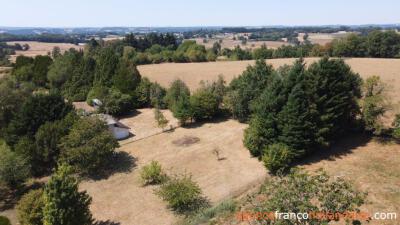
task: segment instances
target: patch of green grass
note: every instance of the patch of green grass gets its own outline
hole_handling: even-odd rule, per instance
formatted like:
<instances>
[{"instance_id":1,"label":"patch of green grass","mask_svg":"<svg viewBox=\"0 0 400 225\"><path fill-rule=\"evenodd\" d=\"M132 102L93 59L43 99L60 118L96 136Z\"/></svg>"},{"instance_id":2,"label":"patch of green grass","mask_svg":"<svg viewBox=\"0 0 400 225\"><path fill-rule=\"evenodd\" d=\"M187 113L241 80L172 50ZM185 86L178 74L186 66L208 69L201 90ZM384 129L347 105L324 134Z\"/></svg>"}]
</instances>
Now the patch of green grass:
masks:
<instances>
[{"instance_id":1,"label":"patch of green grass","mask_svg":"<svg viewBox=\"0 0 400 225\"><path fill-rule=\"evenodd\" d=\"M212 219L219 217L219 216L228 215L236 211L237 205L233 200L227 200L213 207L207 208L191 216L184 219L179 225L189 225L208 224L212 224L216 223Z\"/></svg>"}]
</instances>

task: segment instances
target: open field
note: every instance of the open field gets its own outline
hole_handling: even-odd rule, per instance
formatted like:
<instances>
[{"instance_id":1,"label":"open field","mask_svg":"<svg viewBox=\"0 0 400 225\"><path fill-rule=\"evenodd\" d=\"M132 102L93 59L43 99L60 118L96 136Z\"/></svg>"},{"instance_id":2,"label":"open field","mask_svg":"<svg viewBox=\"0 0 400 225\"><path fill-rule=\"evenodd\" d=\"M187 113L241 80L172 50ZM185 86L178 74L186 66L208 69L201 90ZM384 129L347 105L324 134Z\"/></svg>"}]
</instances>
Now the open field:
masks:
<instances>
[{"instance_id":1,"label":"open field","mask_svg":"<svg viewBox=\"0 0 400 225\"><path fill-rule=\"evenodd\" d=\"M38 55L46 55L53 50L53 48L57 46L60 48L61 52L63 52L70 49L70 48L74 48L78 50L83 49L83 46L65 43L48 43L44 42L26 41L18 41L14 42L6 42L10 45L14 45L16 43L22 44L20 45L28 44L30 47L28 51L16 51L16 55L11 55L10 59L13 63L18 55L22 55L32 57L34 57Z\"/></svg>"},{"instance_id":2,"label":"open field","mask_svg":"<svg viewBox=\"0 0 400 225\"><path fill-rule=\"evenodd\" d=\"M120 122L127 126L131 128L130 132L134 135L126 140L121 141L121 144L125 144L158 134L162 133L163 129L158 127L156 120L154 118L154 114L153 110L145 109L138 109L133 116L131 116L120 119ZM164 129L167 130L171 130L179 127L179 123L177 119L173 117L172 113L168 110L161 110L165 117L169 122Z\"/></svg>"},{"instance_id":3,"label":"open field","mask_svg":"<svg viewBox=\"0 0 400 225\"><path fill-rule=\"evenodd\" d=\"M207 80L211 81L217 79L218 75L223 75L225 79L228 83L235 77L239 75L245 70L248 65L253 65L255 61L226 61L222 62L192 63L179 64L171 63L138 66L139 70L142 75L149 78L151 81L155 81L166 87L175 79L180 78L187 84L192 91L199 87L199 82L202 80ZM400 101L400 72L400 59L385 59L363 58L350 58L344 60L350 65L353 70L358 73L364 78L374 75L379 75L383 80L389 84L390 94L394 101ZM284 65L293 63L295 59L270 59L266 62L273 65L276 68ZM305 61L308 64L315 62L319 58L306 58Z\"/></svg>"},{"instance_id":4,"label":"open field","mask_svg":"<svg viewBox=\"0 0 400 225\"><path fill-rule=\"evenodd\" d=\"M178 219L171 211L166 208L166 203L154 194L155 187L142 187L139 177L139 171L141 167L153 160L159 161L169 174L180 173L189 173L193 175L193 179L198 182L204 193L211 202L217 202L237 195L262 182L266 175L266 171L258 159L252 158L241 142L244 129L247 125L231 120L212 123L208 123L187 128L178 128L172 132L168 132L127 144L122 144L119 151L128 153L134 160L135 165L129 172L116 174L104 180L82 182L81 189L86 190L93 198L91 209L96 219L104 221L108 220L125 225L145 225L160 224L171 225ZM151 109L144 109L138 114L136 120L145 123L153 124L154 119L148 115L154 115ZM191 145L177 145L176 142L186 137L197 137L199 141ZM213 149L219 149L221 158L219 161L213 153Z\"/></svg>"},{"instance_id":5,"label":"open field","mask_svg":"<svg viewBox=\"0 0 400 225\"><path fill-rule=\"evenodd\" d=\"M373 221L367 224L376 224L395 225L399 224L400 204L400 144L383 144L364 136L355 136L346 138L340 141L328 152L317 154L306 161L302 167L308 170L314 171L322 167L330 175L336 177L342 177L352 182L358 190L368 192L367 199L368 203L361 207L362 211L367 212L371 214L377 212L397 212L397 220L393 221Z\"/></svg>"},{"instance_id":6,"label":"open field","mask_svg":"<svg viewBox=\"0 0 400 225\"><path fill-rule=\"evenodd\" d=\"M299 163L300 167L312 173L320 169L324 170L333 178L338 177L343 178L351 182L357 190L368 193L365 204L360 207L361 211L367 213L372 217L375 212L392 213L397 213L397 220L372 220L368 223L362 220L362 224L379 225L399 225L400 204L400 174L397 172L400 171L400 144L383 144L366 136L360 135L352 135L339 141L328 151L316 153ZM233 215L223 219L219 224L238 224L244 225L249 224L248 222L238 223ZM250 210L254 210L252 205L245 202L243 211ZM334 222L329 224L345 224L341 221L336 223Z\"/></svg>"},{"instance_id":7,"label":"open field","mask_svg":"<svg viewBox=\"0 0 400 225\"><path fill-rule=\"evenodd\" d=\"M326 33L308 33L309 37L308 38L311 43L316 44L324 45L328 43L329 43L335 39L341 38L344 37L350 33L346 32L339 32L337 33L330 33L332 34ZM305 40L303 38L305 34L303 33L299 33L298 38L299 41L302 42Z\"/></svg>"},{"instance_id":8,"label":"open field","mask_svg":"<svg viewBox=\"0 0 400 225\"><path fill-rule=\"evenodd\" d=\"M223 120L202 124L197 124L184 128L179 127L169 111L162 111L170 122L169 126L176 127L173 131L162 133L155 123L153 111L149 109L140 109L137 113L121 119L122 123L129 126L134 135L129 139L120 142L121 146L117 151L125 157L117 165L124 168L108 177L98 180L82 181L80 188L87 191L94 198L90 209L97 220L113 222L122 225L172 224L179 219L154 192L157 187L142 187L139 177L139 170L151 161L156 160L160 162L168 174L189 173L193 175L193 179L198 182L204 193L213 203L239 195L258 186L268 176L261 162L251 156L242 143L243 131L248 125L232 120ZM400 186L400 144L382 144L363 136L351 136L340 141L329 151L317 154L305 160L299 165L310 171L323 167L331 176L341 176L352 181L358 189L369 192L368 203L362 209L368 212L397 212L399 216ZM200 80L213 80L222 73L227 81L240 74L252 61L236 61L234 62L222 62L148 65L139 67L140 72L145 76L166 86L174 79L179 77L185 81L192 90L196 89ZM346 59L348 64L363 77L378 75L391 85L391 95L396 101L400 101L400 79L397 75L400 71L400 59ZM293 62L294 59L275 59L267 61L277 67ZM16 223L15 209L0 213L9 217ZM186 145L176 143L184 142L186 138L196 138L198 142ZM219 149L222 160L218 160L213 151ZM369 224L380 224L397 225L386 220L386 223L373 222ZM307 63L314 62L318 58L306 58Z\"/></svg>"},{"instance_id":9,"label":"open field","mask_svg":"<svg viewBox=\"0 0 400 225\"><path fill-rule=\"evenodd\" d=\"M292 44L282 41L251 41L249 40L246 45L245 44L244 46L240 40L231 40L233 39L224 38L222 44L221 42L221 47L223 48L227 48L232 49L239 45L243 49L247 48L252 49L261 47L264 44L269 48L275 49L280 47L284 45L292 45ZM212 47L214 43L219 41L221 39L207 39L208 43L203 43L203 39L202 38L198 38L196 39L191 39L196 41L197 43L198 44L203 45L207 48L212 48Z\"/></svg>"}]
</instances>

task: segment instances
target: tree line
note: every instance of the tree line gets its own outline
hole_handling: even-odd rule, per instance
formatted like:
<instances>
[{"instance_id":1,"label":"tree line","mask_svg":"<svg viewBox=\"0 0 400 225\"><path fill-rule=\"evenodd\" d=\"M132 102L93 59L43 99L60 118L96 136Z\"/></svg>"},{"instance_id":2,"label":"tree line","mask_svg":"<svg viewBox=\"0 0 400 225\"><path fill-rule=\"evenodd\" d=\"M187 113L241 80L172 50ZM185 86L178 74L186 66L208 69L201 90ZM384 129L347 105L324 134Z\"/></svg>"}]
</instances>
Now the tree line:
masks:
<instances>
[{"instance_id":1,"label":"tree line","mask_svg":"<svg viewBox=\"0 0 400 225\"><path fill-rule=\"evenodd\" d=\"M8 58L9 56L15 54L15 51L19 50L21 51L25 51L29 49L31 47L27 44L21 45L19 43L13 44L15 45L10 45L4 42L0 42L0 66L10 66L11 64Z\"/></svg>"},{"instance_id":2,"label":"tree line","mask_svg":"<svg viewBox=\"0 0 400 225\"><path fill-rule=\"evenodd\" d=\"M275 49L270 48L266 45L254 49L244 48L237 46L232 49L228 48L222 48L221 41L215 42L211 48L206 50L204 46L195 43L195 41L185 41L179 45L175 51L172 46L168 47L164 47L158 44L154 45L146 50L138 53L135 49L125 49L133 57L136 64L143 64L169 62L198 62L222 60L230 60L234 61L241 60L285 58L314 57L321 57L325 56L336 57L363 57L386 58L396 58L400 57L400 34L393 31L372 31L365 35L352 33L342 39L336 39L325 45L313 44L308 40L306 35L305 41L301 43L296 39L292 41L294 44L283 45ZM247 46L252 42L245 42Z\"/></svg>"},{"instance_id":3,"label":"tree line","mask_svg":"<svg viewBox=\"0 0 400 225\"><path fill-rule=\"evenodd\" d=\"M85 43L87 38L83 35L76 35L54 34L46 34L24 35L16 35L7 33L3 33L1 34L0 35L0 42L21 41L36 41L40 42L59 43L69 43L74 44Z\"/></svg>"},{"instance_id":4,"label":"tree line","mask_svg":"<svg viewBox=\"0 0 400 225\"><path fill-rule=\"evenodd\" d=\"M284 45L276 49L272 49L265 45L252 50L248 48L241 48L239 45L232 49L226 48L222 48L221 41L214 43L211 49L207 49L193 41L188 40L182 42L172 34L160 34L152 33L142 36L136 36L132 33L125 36L124 40L116 40L106 43L92 39L86 42L90 46L97 45L105 45L116 48L119 54L130 60L137 65L168 62L184 63L185 62L203 62L221 60L241 60L282 58L315 57L329 56L332 57L363 57L386 58L396 58L400 57L400 35L394 31L386 31L374 30L364 34L359 34L353 33L341 39L336 39L326 45L312 44L305 35L305 40L302 44L294 36L288 40L293 44L288 45ZM3 65L8 64L7 55L14 54L13 50L26 50L30 47L17 45L5 48L3 43L0 47L0 58ZM55 39L48 42L68 42L68 38L65 40ZM252 33L249 38L255 38L256 33ZM45 38L38 41L47 41ZM273 33L268 33L268 35L276 35ZM246 40L243 44L249 44Z\"/></svg>"}]
</instances>

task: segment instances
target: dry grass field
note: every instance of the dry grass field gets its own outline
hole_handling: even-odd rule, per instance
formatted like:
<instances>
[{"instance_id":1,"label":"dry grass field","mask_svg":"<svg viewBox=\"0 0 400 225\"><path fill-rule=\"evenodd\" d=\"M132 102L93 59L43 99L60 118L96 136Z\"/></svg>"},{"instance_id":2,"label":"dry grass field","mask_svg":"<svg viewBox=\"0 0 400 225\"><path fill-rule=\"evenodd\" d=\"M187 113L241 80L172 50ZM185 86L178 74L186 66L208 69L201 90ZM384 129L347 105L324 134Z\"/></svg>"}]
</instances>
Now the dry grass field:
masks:
<instances>
[{"instance_id":1,"label":"dry grass field","mask_svg":"<svg viewBox=\"0 0 400 225\"><path fill-rule=\"evenodd\" d=\"M396 225L400 223L400 203L400 144L387 144L381 143L376 140L371 140L367 137L363 136L355 136L353 137L348 137L340 141L328 152L318 154L306 160L302 166L306 169L312 171L322 168L332 176L342 177L351 181L357 189L368 193L367 202L361 209L371 214L377 212L396 212L398 217L396 221L373 221L368 224L375 224Z\"/></svg>"},{"instance_id":2,"label":"dry grass field","mask_svg":"<svg viewBox=\"0 0 400 225\"><path fill-rule=\"evenodd\" d=\"M191 90L198 88L201 80L206 80L211 81L217 79L218 75L222 75L228 83L235 77L239 75L245 70L248 65L253 65L255 61L226 61L222 62L193 63L179 64L172 63L166 64L159 64L139 66L139 70L142 75L149 78L151 81L155 81L159 83L163 86L168 87L173 80L178 78L183 80L188 85ZM400 101L400 59L384 59L362 58L350 58L344 60L350 65L353 70L358 73L364 78L374 75L379 75L383 80L389 84L390 92L391 95L395 101ZM270 59L266 62L273 65L276 68L284 65L293 63L295 59ZM309 64L318 60L318 58L306 58L305 62Z\"/></svg>"},{"instance_id":3,"label":"dry grass field","mask_svg":"<svg viewBox=\"0 0 400 225\"><path fill-rule=\"evenodd\" d=\"M18 41L14 42L6 42L11 45L18 43L22 45L27 44L30 46L29 50L27 51L16 51L16 55L12 55L10 59L13 63L18 55L22 55L32 57L34 57L38 55L46 55L53 50L53 48L57 46L58 47L60 48L61 52L63 52L70 49L70 48L74 48L78 50L83 48L83 46L65 43L48 43L44 42L26 41Z\"/></svg>"},{"instance_id":4,"label":"dry grass field","mask_svg":"<svg viewBox=\"0 0 400 225\"><path fill-rule=\"evenodd\" d=\"M397 213L397 220L372 220L369 222L362 221L362 224L379 225L396 225L400 224L399 220L400 208L399 202L400 202L400 144L384 144L363 135L355 135L344 138L337 143L328 151L317 153L299 163L300 167L312 173L320 169L324 170L332 177L340 177L349 181L360 191L367 193L366 203L360 207L361 211L367 213L372 216L375 212L392 213ZM226 224L245 225L250 223L238 223L234 216L232 215L222 219L216 224ZM253 210L252 206L245 202L245 210ZM331 224L345 224L343 220L342 222L330 223Z\"/></svg>"},{"instance_id":5,"label":"dry grass field","mask_svg":"<svg viewBox=\"0 0 400 225\"><path fill-rule=\"evenodd\" d=\"M131 116L120 119L120 122L131 128L130 132L133 133L131 137L125 140L121 141L121 144L125 144L158 134L162 133L163 129L158 127L156 120L154 118L154 114L153 110L145 109L139 109ZM172 113L168 110L161 110L167 120L169 121L167 125L163 130L171 130L179 127L179 123L177 119L173 117Z\"/></svg>"},{"instance_id":6,"label":"dry grass field","mask_svg":"<svg viewBox=\"0 0 400 225\"><path fill-rule=\"evenodd\" d=\"M341 38L344 37L350 33L347 32L340 32L336 33L330 33L332 34L326 33L311 33L307 34L310 36L308 38L311 43L316 44L324 45L328 43L329 43L335 39ZM305 33L299 33L298 38L299 41L302 42L304 41L303 36L304 38Z\"/></svg>"},{"instance_id":7,"label":"dry grass field","mask_svg":"<svg viewBox=\"0 0 400 225\"><path fill-rule=\"evenodd\" d=\"M243 45L241 41L239 40L232 40L232 38L224 38L222 44L221 42L221 47L223 48L227 48L232 49L239 45L241 48L246 49L246 48L251 49L259 48L264 44L269 48L275 49L280 47L284 45L290 45L292 44L282 41L248 41L246 45ZM203 39L202 38L199 38L195 39L191 39L196 41L197 43L198 44L203 45L207 48L212 48L212 47L214 43L219 41L219 39L207 39L208 41L207 43L203 43Z\"/></svg>"},{"instance_id":8,"label":"dry grass field","mask_svg":"<svg viewBox=\"0 0 400 225\"><path fill-rule=\"evenodd\" d=\"M95 218L108 224L133 225L173 224L179 219L154 192L158 187L143 187L140 181L139 169L153 160L159 161L168 174L183 173L190 173L212 203L237 196L258 186L268 176L261 162L251 156L242 143L243 131L248 126L233 120L224 120L195 125L183 128L179 127L169 111L162 111L174 129L163 134L154 119L153 109L142 109L132 115L121 119L121 122L130 127L134 137L120 142L121 146L118 151L122 156L119 171L104 179L82 181L80 188L87 191L93 198L91 209ZM348 136L336 144L329 150L306 159L299 165L311 171L321 168L325 169L331 176L340 176L352 181L359 190L368 192L368 203L361 209L368 212L396 212L400 215L400 144L384 144L364 136ZM182 78L192 90L196 89L200 80L215 80L220 73L229 81L241 73L252 61L236 61L234 62L222 62L148 65L139 67L140 73L166 87L176 78ZM348 64L363 77L378 75L391 85L391 95L396 101L400 101L400 60L392 59L346 59ZM267 61L277 67L293 62L294 59L276 59ZM16 223L15 209L0 213L9 217ZM373 221L369 224L379 224L396 225L399 220L381 222ZM315 62L316 58L306 58L307 63ZM213 153L217 149L220 153L220 159ZM195 140L193 143L185 143L187 139ZM233 218L225 224L236 223Z\"/></svg>"},{"instance_id":9,"label":"dry grass field","mask_svg":"<svg viewBox=\"0 0 400 225\"><path fill-rule=\"evenodd\" d=\"M266 171L258 159L252 158L241 142L244 129L247 125L231 120L217 121L213 123L207 123L186 128L178 128L173 131L161 134L130 143L122 142L119 151L127 153L132 157L135 165L128 172L115 174L104 180L82 182L81 190L86 190L93 198L91 209L96 219L104 221L108 220L123 225L150 225L154 224L165 225L172 224L179 218L166 208L166 203L153 193L157 187L143 187L140 181L139 174L140 168L153 160L158 160L169 174L179 174L188 173L192 175L194 180L198 182L204 193L211 202L217 202L227 198L231 198L240 194L263 181L266 175ZM152 109L145 109L132 120L154 125L149 129L157 129L154 122ZM188 138L196 139L196 143L184 145L180 143ZM212 152L216 149L220 150L220 159ZM132 123L133 129L137 130L136 123ZM143 127L140 123L138 127Z\"/></svg>"}]
</instances>

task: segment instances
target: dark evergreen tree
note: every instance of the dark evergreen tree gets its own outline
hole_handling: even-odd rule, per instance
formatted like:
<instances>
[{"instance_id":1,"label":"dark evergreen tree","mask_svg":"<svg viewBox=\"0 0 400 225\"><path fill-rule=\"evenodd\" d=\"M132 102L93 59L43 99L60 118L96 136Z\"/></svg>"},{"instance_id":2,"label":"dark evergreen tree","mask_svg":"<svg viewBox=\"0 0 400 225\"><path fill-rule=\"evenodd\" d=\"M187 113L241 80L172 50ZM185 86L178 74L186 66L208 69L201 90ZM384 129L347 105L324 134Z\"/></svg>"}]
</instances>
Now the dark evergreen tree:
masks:
<instances>
[{"instance_id":1,"label":"dark evergreen tree","mask_svg":"<svg viewBox=\"0 0 400 225\"><path fill-rule=\"evenodd\" d=\"M36 56L34 61L33 68L33 79L32 79L35 84L39 86L45 86L45 85L47 82L47 74L50 66L53 62L53 60L48 56Z\"/></svg>"},{"instance_id":2,"label":"dark evergreen tree","mask_svg":"<svg viewBox=\"0 0 400 225\"><path fill-rule=\"evenodd\" d=\"M252 100L256 99L267 86L268 83L273 72L272 66L266 64L264 60L258 60L254 66L250 66L244 71L242 75L235 79L230 83L228 94L229 100L229 106L231 110L234 117L241 121L247 120L250 114L250 105Z\"/></svg>"},{"instance_id":3,"label":"dark evergreen tree","mask_svg":"<svg viewBox=\"0 0 400 225\"><path fill-rule=\"evenodd\" d=\"M121 91L124 94L128 94L134 97L136 89L140 82L141 78L141 76L135 65L131 62L126 60L120 60L115 76L113 78L113 83L114 87Z\"/></svg>"},{"instance_id":4,"label":"dark evergreen tree","mask_svg":"<svg viewBox=\"0 0 400 225\"><path fill-rule=\"evenodd\" d=\"M308 91L312 96L311 102L315 103L316 108L318 112L316 139L319 144L323 146L329 146L333 139L343 134L354 123L356 116L359 112L359 109L357 101L361 96L361 79L358 74L354 74L349 66L341 59L334 59L324 58L309 66L309 75L307 78L310 85Z\"/></svg>"},{"instance_id":5,"label":"dark evergreen tree","mask_svg":"<svg viewBox=\"0 0 400 225\"><path fill-rule=\"evenodd\" d=\"M172 112L174 116L174 117L178 119L182 125L185 125L188 120L191 119L192 119L192 111L190 103L189 96L185 95L180 95L172 108Z\"/></svg>"},{"instance_id":6,"label":"dark evergreen tree","mask_svg":"<svg viewBox=\"0 0 400 225\"><path fill-rule=\"evenodd\" d=\"M112 79L118 67L119 59L119 58L115 51L110 47L106 47L101 49L96 59L97 63L94 80L95 84L110 87L112 86Z\"/></svg>"},{"instance_id":7,"label":"dark evergreen tree","mask_svg":"<svg viewBox=\"0 0 400 225\"><path fill-rule=\"evenodd\" d=\"M167 104L170 109L174 109L173 108L175 104L181 96L182 96L187 99L190 95L190 90L182 80L176 79L178 80L173 81L170 87L167 92L166 97L165 95L165 100Z\"/></svg>"},{"instance_id":8,"label":"dark evergreen tree","mask_svg":"<svg viewBox=\"0 0 400 225\"><path fill-rule=\"evenodd\" d=\"M68 100L73 101L82 101L86 100L86 98L93 84L94 76L94 72L96 67L96 63L94 59L90 57L81 57L79 64L74 69L71 75L65 83L62 88L62 93Z\"/></svg>"},{"instance_id":9,"label":"dark evergreen tree","mask_svg":"<svg viewBox=\"0 0 400 225\"><path fill-rule=\"evenodd\" d=\"M10 123L6 130L5 134L5 138L7 142L12 146L17 143L18 138L26 135L32 137L36 132L39 128L44 123L62 119L73 109L72 105L70 103L66 103L63 97L58 93L51 93L49 94L39 94L33 95L26 100L23 104L21 110L17 113L15 117Z\"/></svg>"}]
</instances>

